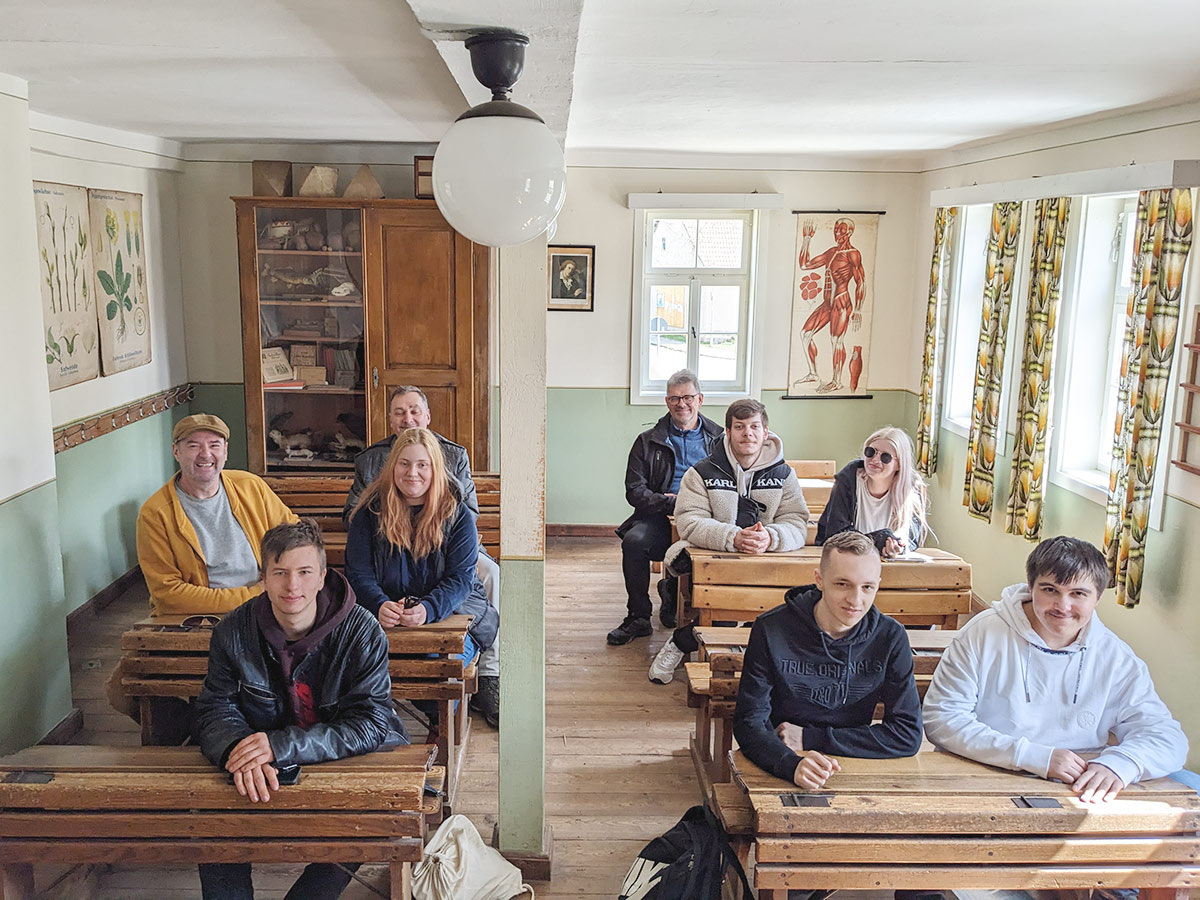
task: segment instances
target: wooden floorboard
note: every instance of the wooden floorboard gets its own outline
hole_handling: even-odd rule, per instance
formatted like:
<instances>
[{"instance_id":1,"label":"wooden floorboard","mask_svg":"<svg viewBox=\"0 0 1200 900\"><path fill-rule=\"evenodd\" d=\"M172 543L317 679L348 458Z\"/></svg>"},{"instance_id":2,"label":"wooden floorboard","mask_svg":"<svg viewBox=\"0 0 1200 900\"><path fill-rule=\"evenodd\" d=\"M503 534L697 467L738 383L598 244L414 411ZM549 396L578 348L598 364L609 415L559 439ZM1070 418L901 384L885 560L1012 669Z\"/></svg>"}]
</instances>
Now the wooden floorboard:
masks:
<instances>
[{"instance_id":1,"label":"wooden floorboard","mask_svg":"<svg viewBox=\"0 0 1200 900\"><path fill-rule=\"evenodd\" d=\"M548 540L546 580L547 666L547 813L554 835L553 880L535 885L538 900L616 896L625 873L644 844L673 825L699 797L687 747L695 714L684 703L685 687L679 682L663 687L647 681L648 665L669 634L656 621L654 635L619 648L606 646L605 634L622 620L626 608L616 539L561 537ZM120 635L132 622L145 616L149 607L144 585L140 581L93 617L74 623L68 634L75 701L85 715L77 743L137 745L139 726L107 708L103 686L119 654ZM497 816L498 735L478 718L474 721L457 804L488 839ZM116 868L100 876L99 900L192 900L200 895L194 867ZM282 898L299 868L261 865L254 870L258 898ZM386 869L365 865L359 874L386 893ZM377 896L353 881L343 900L368 900Z\"/></svg>"}]
</instances>

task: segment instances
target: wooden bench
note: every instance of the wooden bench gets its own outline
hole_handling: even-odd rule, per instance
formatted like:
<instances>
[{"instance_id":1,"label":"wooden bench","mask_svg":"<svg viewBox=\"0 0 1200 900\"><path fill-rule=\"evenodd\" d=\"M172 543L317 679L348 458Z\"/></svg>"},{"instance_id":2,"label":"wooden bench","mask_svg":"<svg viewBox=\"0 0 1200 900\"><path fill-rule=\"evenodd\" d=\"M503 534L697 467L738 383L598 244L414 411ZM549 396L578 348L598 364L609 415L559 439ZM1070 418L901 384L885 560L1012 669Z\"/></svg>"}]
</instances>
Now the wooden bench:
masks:
<instances>
[{"instance_id":1,"label":"wooden bench","mask_svg":"<svg viewBox=\"0 0 1200 900\"><path fill-rule=\"evenodd\" d=\"M342 518L345 501L353 482L353 476L270 475L263 478L286 505L300 517L309 516L315 518L323 531L329 565L344 566L346 533ZM499 560L500 534L500 474L477 472L471 474L476 485L480 513L477 524L481 542L493 559Z\"/></svg>"},{"instance_id":2,"label":"wooden bench","mask_svg":"<svg viewBox=\"0 0 1200 900\"><path fill-rule=\"evenodd\" d=\"M705 661L685 663L688 705L696 710L696 727L690 743L690 750L697 776L706 796L710 785L730 781L728 759L733 740L732 725L742 669L744 645L720 644L721 638L711 632L739 632L748 640L749 629L697 629L697 637L707 649ZM956 631L908 631L914 659L915 680L919 696L923 699L931 681L932 674ZM882 705L877 705L874 718L882 719Z\"/></svg>"},{"instance_id":3,"label":"wooden bench","mask_svg":"<svg viewBox=\"0 0 1200 900\"><path fill-rule=\"evenodd\" d=\"M1066 785L1000 770L936 751L923 751L914 757L889 760L838 758L842 766L818 793L806 793L758 768L739 752L732 755L732 771L750 806L756 864L753 878L760 900L785 900L788 889L813 890L1097 889L1138 888L1142 900L1186 900L1187 890L1200 883L1200 797L1185 786L1166 778L1127 787L1114 802L1082 804ZM725 792L729 819L744 818L744 809Z\"/></svg>"},{"instance_id":4,"label":"wooden bench","mask_svg":"<svg viewBox=\"0 0 1200 900\"><path fill-rule=\"evenodd\" d=\"M836 473L836 462L832 460L789 460L788 464L796 474L810 512L810 522L809 541L815 540L816 524L828 502L833 486Z\"/></svg>"},{"instance_id":5,"label":"wooden bench","mask_svg":"<svg viewBox=\"0 0 1200 900\"><path fill-rule=\"evenodd\" d=\"M314 518L320 525L325 542L328 564L339 567L344 566L345 538L345 527L341 518L346 498L353 482L353 475L268 475L263 477L268 485L297 516Z\"/></svg>"},{"instance_id":6,"label":"wooden bench","mask_svg":"<svg viewBox=\"0 0 1200 900\"><path fill-rule=\"evenodd\" d=\"M253 803L238 795L225 772L216 768L194 748L137 748L86 746L37 746L0 759L0 900L33 900L33 864L139 864L368 862L389 864L392 898L411 898L411 865L422 858L427 782L440 782L441 770L428 770L433 748L420 744L303 767L297 784L274 791L268 803Z\"/></svg>"},{"instance_id":7,"label":"wooden bench","mask_svg":"<svg viewBox=\"0 0 1200 900\"><path fill-rule=\"evenodd\" d=\"M747 622L783 602L785 592L793 586L811 584L821 553L821 547L805 547L797 551L754 555L690 548L692 563L690 602L702 627L717 621ZM881 585L875 600L875 607L906 625L938 625L955 629L960 615L969 614L971 609L971 565L960 558L943 550L926 549L919 552L930 559L923 562L887 560L883 562Z\"/></svg>"},{"instance_id":8,"label":"wooden bench","mask_svg":"<svg viewBox=\"0 0 1200 900\"><path fill-rule=\"evenodd\" d=\"M446 768L447 815L454 801L471 728L466 701L477 688L477 663L452 657L464 652L466 632L472 618L467 615L452 615L444 620L414 628L386 629L389 642L389 665L393 697L400 700L419 700L435 702L438 714L436 763ZM144 745L160 743L155 726L155 698L172 697L187 701L198 696L207 668L211 627L183 627L184 616L158 616L140 620L122 636L123 693L138 703Z\"/></svg>"}]
</instances>

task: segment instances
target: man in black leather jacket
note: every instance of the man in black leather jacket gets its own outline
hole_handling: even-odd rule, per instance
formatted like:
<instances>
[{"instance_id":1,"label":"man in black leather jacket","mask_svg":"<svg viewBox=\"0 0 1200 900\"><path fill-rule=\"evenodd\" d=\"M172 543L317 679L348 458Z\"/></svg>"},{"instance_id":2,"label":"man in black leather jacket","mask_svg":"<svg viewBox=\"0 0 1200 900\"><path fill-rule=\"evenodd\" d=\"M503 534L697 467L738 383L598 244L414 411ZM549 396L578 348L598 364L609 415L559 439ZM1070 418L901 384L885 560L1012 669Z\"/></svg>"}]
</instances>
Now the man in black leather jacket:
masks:
<instances>
[{"instance_id":1,"label":"man in black leather jacket","mask_svg":"<svg viewBox=\"0 0 1200 900\"><path fill-rule=\"evenodd\" d=\"M392 706L387 638L375 618L357 603L349 584L339 572L326 569L324 547L318 526L310 519L269 529L260 546L265 593L242 604L215 626L211 641L207 676L196 704L195 733L204 756L231 773L237 792L255 802L268 802L283 776L303 765L348 757L409 741L403 725ZM250 864L200 864L200 876L204 900L240 900L253 897ZM349 872L331 863L309 864L287 897L328 900L338 897L350 879Z\"/></svg>"},{"instance_id":2,"label":"man in black leather jacket","mask_svg":"<svg viewBox=\"0 0 1200 900\"><path fill-rule=\"evenodd\" d=\"M661 561L672 540L670 520L680 480L690 466L707 457L724 433L721 426L700 414L703 397L696 374L684 369L668 378L665 398L668 411L652 428L639 434L630 451L625 481L627 501L635 511L615 532L622 540L622 564L627 596L627 615L621 624L607 634L607 643L621 646L636 638L650 635L652 606L648 593L651 561ZM661 601L660 618L665 626L674 628L675 578L665 578L658 584Z\"/></svg>"}]
</instances>

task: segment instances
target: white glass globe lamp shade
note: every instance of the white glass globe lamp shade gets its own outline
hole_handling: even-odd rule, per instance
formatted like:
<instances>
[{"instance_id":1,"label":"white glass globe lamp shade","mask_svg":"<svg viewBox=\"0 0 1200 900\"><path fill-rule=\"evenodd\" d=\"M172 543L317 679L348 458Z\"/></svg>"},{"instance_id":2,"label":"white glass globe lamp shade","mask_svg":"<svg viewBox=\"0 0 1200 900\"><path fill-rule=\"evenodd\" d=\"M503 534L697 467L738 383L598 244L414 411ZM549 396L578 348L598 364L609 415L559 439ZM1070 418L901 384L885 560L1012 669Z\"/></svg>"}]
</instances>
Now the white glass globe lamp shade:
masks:
<instances>
[{"instance_id":1,"label":"white glass globe lamp shade","mask_svg":"<svg viewBox=\"0 0 1200 900\"><path fill-rule=\"evenodd\" d=\"M534 118L498 115L461 118L448 131L435 151L432 173L435 201L452 228L476 243L497 247L521 245L545 233L560 211L565 199L565 163L562 149L545 124Z\"/></svg>"}]
</instances>

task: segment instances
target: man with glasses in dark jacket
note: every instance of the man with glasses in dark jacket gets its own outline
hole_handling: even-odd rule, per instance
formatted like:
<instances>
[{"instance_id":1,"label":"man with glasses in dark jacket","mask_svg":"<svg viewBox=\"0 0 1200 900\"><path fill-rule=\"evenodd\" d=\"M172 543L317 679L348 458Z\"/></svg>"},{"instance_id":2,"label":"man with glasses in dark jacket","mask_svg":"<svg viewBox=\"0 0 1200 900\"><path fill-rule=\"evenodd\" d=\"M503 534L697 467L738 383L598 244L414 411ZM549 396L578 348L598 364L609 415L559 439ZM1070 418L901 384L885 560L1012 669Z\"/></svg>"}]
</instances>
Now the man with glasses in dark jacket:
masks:
<instances>
[{"instance_id":1,"label":"man with glasses in dark jacket","mask_svg":"<svg viewBox=\"0 0 1200 900\"><path fill-rule=\"evenodd\" d=\"M261 539L263 593L226 615L213 631L206 679L196 705L195 733L205 757L231 774L236 791L254 802L269 802L272 794L304 765L349 757L409 741L403 725L392 706L387 639L377 620L358 603L345 577L326 567L323 541L317 524L310 519L271 528ZM254 897L249 863L200 864L203 900L250 900ZM287 895L290 900L332 900L342 893L356 867L314 862L307 867Z\"/></svg>"},{"instance_id":2,"label":"man with glasses in dark jacket","mask_svg":"<svg viewBox=\"0 0 1200 900\"><path fill-rule=\"evenodd\" d=\"M622 540L622 564L627 596L627 615L620 625L608 633L607 642L612 645L623 645L636 638L650 635L652 606L649 596L650 568L651 561L661 561L672 540L670 520L682 476L689 468L709 455L724 433L721 426L699 413L704 398L696 375L685 368L668 378L665 398L668 411L653 427L638 436L629 454L626 476L626 499L635 511L615 532ZM660 619L667 628L675 628L675 598L677 579L664 577L657 586L661 601Z\"/></svg>"}]
</instances>

